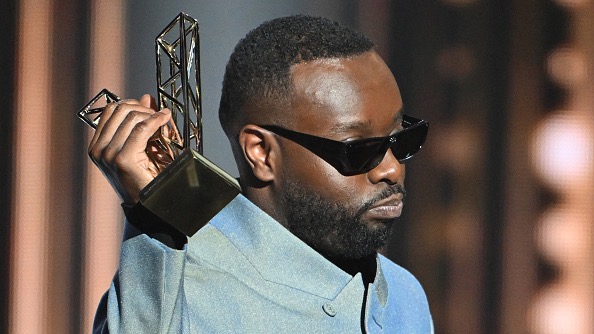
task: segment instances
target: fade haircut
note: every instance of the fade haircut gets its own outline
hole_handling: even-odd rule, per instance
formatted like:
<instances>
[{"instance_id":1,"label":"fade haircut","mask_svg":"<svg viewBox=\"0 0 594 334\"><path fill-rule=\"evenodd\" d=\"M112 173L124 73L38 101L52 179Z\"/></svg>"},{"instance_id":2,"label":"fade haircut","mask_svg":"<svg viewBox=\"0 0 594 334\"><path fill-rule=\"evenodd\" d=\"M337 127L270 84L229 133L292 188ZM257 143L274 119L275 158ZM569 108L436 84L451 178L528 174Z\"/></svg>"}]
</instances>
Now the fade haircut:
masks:
<instances>
[{"instance_id":1,"label":"fade haircut","mask_svg":"<svg viewBox=\"0 0 594 334\"><path fill-rule=\"evenodd\" d=\"M343 58L360 55L373 49L373 43L362 34L350 28L325 18L298 15L275 19L264 23L247 34L237 45L226 67L219 110L219 119L224 130L230 139L236 139L239 131L246 117L244 107L250 103L259 102L267 106L286 106L290 95L292 84L290 71L292 65L322 58ZM275 110L260 110L259 112L275 113Z\"/></svg>"}]
</instances>

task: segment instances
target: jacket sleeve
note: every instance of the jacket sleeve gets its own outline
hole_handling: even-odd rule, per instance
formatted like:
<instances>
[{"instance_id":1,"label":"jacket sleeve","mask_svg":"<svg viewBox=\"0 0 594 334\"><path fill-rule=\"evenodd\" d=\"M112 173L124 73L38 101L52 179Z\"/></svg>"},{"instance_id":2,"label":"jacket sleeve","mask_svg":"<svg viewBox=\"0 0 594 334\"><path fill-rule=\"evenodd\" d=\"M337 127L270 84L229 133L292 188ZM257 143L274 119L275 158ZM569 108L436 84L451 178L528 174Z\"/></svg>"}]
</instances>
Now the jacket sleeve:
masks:
<instances>
[{"instance_id":1,"label":"jacket sleeve","mask_svg":"<svg viewBox=\"0 0 594 334\"><path fill-rule=\"evenodd\" d=\"M118 270L109 289L103 297L99 305L95 318L93 332L98 333L185 333L189 332L189 324L184 291L184 277L186 250L187 246L180 250L168 247L159 241L143 233L132 233L132 237L126 238L122 244ZM126 222L126 230L138 230L133 226Z\"/></svg>"}]
</instances>

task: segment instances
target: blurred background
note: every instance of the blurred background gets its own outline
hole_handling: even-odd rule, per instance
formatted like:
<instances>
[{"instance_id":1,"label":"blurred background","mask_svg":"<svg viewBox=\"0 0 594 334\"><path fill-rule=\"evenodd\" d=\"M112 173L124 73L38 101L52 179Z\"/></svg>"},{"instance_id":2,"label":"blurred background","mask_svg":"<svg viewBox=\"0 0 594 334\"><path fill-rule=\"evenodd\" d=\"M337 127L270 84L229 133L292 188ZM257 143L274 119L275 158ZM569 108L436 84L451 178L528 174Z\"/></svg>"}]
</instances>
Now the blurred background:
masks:
<instances>
[{"instance_id":1,"label":"blurred background","mask_svg":"<svg viewBox=\"0 0 594 334\"><path fill-rule=\"evenodd\" d=\"M285 15L301 13L328 17L361 30L375 41L378 50L394 72L401 89L407 113L431 122L430 136L424 150L407 165L408 204L385 254L414 273L427 290L437 333L594 333L594 306L594 8L594 0L364 0L188 1L124 0L3 0L0 6L0 98L4 106L0 116L0 211L0 268L0 333L89 333L98 299L108 287L116 267L122 222L119 200L87 157L86 148L92 131L74 114L104 86L122 97L139 97L144 93L155 94L154 37L182 10L200 21L205 145L205 155L230 173L237 175L227 141L218 123L217 112L224 66L236 42L262 21Z\"/></svg>"}]
</instances>

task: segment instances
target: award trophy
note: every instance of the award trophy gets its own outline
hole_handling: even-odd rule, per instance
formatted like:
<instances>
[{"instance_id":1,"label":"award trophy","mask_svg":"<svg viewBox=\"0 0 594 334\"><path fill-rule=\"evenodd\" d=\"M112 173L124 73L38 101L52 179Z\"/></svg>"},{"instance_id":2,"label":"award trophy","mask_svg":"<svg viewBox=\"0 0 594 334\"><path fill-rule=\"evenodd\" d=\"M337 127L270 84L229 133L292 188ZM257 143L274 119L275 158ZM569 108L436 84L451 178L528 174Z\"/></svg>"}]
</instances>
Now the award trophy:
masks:
<instances>
[{"instance_id":1,"label":"award trophy","mask_svg":"<svg viewBox=\"0 0 594 334\"><path fill-rule=\"evenodd\" d=\"M198 22L186 14L181 12L156 38L157 85L159 109L168 108L172 111L172 121L158 130L148 142L146 153L156 167L158 175L140 193L140 204L185 235L191 236L210 220L240 192L239 184L235 179L201 155L203 146L202 133ZM106 104L119 101L118 96L104 89L78 112L78 116L90 126L96 128Z\"/></svg>"}]
</instances>

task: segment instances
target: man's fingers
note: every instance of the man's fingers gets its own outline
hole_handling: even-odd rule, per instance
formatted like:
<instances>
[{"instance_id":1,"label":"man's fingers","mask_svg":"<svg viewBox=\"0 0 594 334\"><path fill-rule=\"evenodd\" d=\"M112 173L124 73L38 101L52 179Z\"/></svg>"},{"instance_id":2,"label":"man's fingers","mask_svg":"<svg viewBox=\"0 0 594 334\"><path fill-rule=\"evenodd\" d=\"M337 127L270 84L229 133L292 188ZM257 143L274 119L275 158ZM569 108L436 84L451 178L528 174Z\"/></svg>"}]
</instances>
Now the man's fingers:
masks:
<instances>
[{"instance_id":1,"label":"man's fingers","mask_svg":"<svg viewBox=\"0 0 594 334\"><path fill-rule=\"evenodd\" d=\"M140 105L139 101L130 99L128 100L123 100L116 102L109 103L104 109L101 115L92 139L89 146L93 145L101 135L105 127L108 123L112 116L114 112L118 111L123 105Z\"/></svg>"},{"instance_id":2,"label":"man's fingers","mask_svg":"<svg viewBox=\"0 0 594 334\"><path fill-rule=\"evenodd\" d=\"M123 106L128 105L140 105L139 101L131 99L122 100L115 102L109 103L105 108L101 115L99 122L97 126L96 132L100 132L106 124L111 117L112 114L118 110Z\"/></svg>"},{"instance_id":3,"label":"man's fingers","mask_svg":"<svg viewBox=\"0 0 594 334\"><path fill-rule=\"evenodd\" d=\"M155 98L149 94L146 94L142 96L140 100L140 104L145 107L157 110L157 104Z\"/></svg>"},{"instance_id":4,"label":"man's fingers","mask_svg":"<svg viewBox=\"0 0 594 334\"><path fill-rule=\"evenodd\" d=\"M101 137L108 138L112 136L119 127L122 122L127 116L130 112L134 111L138 111L150 114L154 113L155 111L148 108L142 106L135 100L133 100L134 103L121 103L115 108L110 116L106 121L101 131Z\"/></svg>"},{"instance_id":5,"label":"man's fingers","mask_svg":"<svg viewBox=\"0 0 594 334\"><path fill-rule=\"evenodd\" d=\"M98 128L93 140L89 146L89 150L98 150L100 151L105 147L110 144L117 131L119 131L121 125L126 119L130 122L136 119L136 124L155 113L155 111L149 108L144 107L139 104L134 105L130 104L121 104L113 109L101 129ZM132 113L131 117L128 116Z\"/></svg>"},{"instance_id":6,"label":"man's fingers","mask_svg":"<svg viewBox=\"0 0 594 334\"><path fill-rule=\"evenodd\" d=\"M103 128L105 124L110 117L113 112L118 105L118 102L114 102L106 105L106 106L101 114L99 121L89 145L89 149L93 146L94 146L97 140L101 134Z\"/></svg>"},{"instance_id":7,"label":"man's fingers","mask_svg":"<svg viewBox=\"0 0 594 334\"><path fill-rule=\"evenodd\" d=\"M118 154L124 144L132 131L137 124L149 118L154 113L148 113L134 110L126 114L125 119L121 123L108 143L102 153L102 159L108 163L112 163L111 162L117 153Z\"/></svg>"},{"instance_id":8,"label":"man's fingers","mask_svg":"<svg viewBox=\"0 0 594 334\"><path fill-rule=\"evenodd\" d=\"M131 156L131 154L136 154L145 151L148 141L159 128L167 123L171 117L169 109L165 109L161 112L156 112L141 122L135 124L120 151L119 156Z\"/></svg>"}]
</instances>

